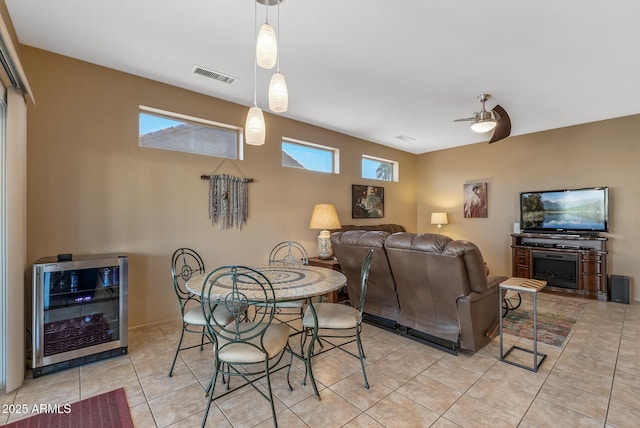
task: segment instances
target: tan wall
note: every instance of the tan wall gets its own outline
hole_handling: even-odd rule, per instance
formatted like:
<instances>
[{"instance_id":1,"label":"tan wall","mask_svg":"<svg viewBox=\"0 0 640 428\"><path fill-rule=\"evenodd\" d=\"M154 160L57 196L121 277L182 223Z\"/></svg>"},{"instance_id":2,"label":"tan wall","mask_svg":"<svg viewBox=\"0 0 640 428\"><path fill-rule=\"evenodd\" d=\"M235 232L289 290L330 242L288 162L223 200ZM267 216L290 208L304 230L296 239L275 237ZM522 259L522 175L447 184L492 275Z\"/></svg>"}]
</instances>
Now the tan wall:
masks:
<instances>
[{"instance_id":1,"label":"tan wall","mask_svg":"<svg viewBox=\"0 0 640 428\"><path fill-rule=\"evenodd\" d=\"M317 231L307 228L313 204L325 202L335 203L343 224L399 223L411 230L416 229L416 156L274 115L266 115L267 141L263 147L245 146L245 161L235 161L244 176L256 179L249 187L249 218L242 230L220 230L208 220L208 182L199 178L217 167L222 159L138 147L138 106L143 105L243 127L248 108L159 83L21 45L20 55L37 102L28 109L28 262L57 253L91 254L106 252L124 252L130 255L129 286L129 325L134 326L174 317L179 314L170 279L170 255L178 246L188 246L200 251L209 267L231 263L254 264L266 261L270 248L278 242L289 239L298 240L315 254ZM350 204L351 185L372 183L359 178L361 153L400 161L400 183L372 182L385 187L385 219L352 220ZM333 175L281 167L280 139L284 136L341 149L341 174ZM239 175L231 163L226 162L218 172Z\"/></svg>"},{"instance_id":2,"label":"tan wall","mask_svg":"<svg viewBox=\"0 0 640 428\"><path fill-rule=\"evenodd\" d=\"M634 279L640 278L640 230L637 226L640 209L640 171L637 166L640 159L640 115L616 119L515 137L492 144L482 143L420 155L418 162L418 231L435 231L435 226L428 225L430 212L445 211L449 213L449 225L444 226L443 232L453 238L470 240L478 244L494 273L511 274L511 253L510 248L513 223L519 221L519 192L597 186L609 186L610 233L602 235L608 237L609 258L608 263L609 274L631 276L632 298L640 299L640 283ZM463 183L488 182L488 218L463 218Z\"/></svg>"}]
</instances>

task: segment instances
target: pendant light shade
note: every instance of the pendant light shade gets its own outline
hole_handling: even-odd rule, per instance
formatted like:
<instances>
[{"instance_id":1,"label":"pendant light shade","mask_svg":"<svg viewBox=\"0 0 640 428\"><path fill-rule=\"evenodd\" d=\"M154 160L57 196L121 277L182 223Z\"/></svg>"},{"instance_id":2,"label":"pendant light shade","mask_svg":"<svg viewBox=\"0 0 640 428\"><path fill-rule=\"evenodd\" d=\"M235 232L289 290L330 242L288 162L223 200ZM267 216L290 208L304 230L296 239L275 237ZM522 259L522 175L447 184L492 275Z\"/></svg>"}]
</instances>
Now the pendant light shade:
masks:
<instances>
[{"instance_id":1,"label":"pendant light shade","mask_svg":"<svg viewBox=\"0 0 640 428\"><path fill-rule=\"evenodd\" d=\"M256 61L259 66L266 69L271 69L275 66L277 58L277 42L274 29L269 24L265 23L261 27L258 35L256 47Z\"/></svg>"},{"instance_id":2,"label":"pendant light shade","mask_svg":"<svg viewBox=\"0 0 640 428\"><path fill-rule=\"evenodd\" d=\"M278 72L273 75L270 82L269 91L269 107L271 111L278 113L286 112L288 108L288 92L286 82L284 75Z\"/></svg>"},{"instance_id":3,"label":"pendant light shade","mask_svg":"<svg viewBox=\"0 0 640 428\"><path fill-rule=\"evenodd\" d=\"M245 127L245 135L246 143L252 145L263 145L265 142L265 135L266 133L265 122L262 110L256 106L250 107L247 117Z\"/></svg>"}]
</instances>

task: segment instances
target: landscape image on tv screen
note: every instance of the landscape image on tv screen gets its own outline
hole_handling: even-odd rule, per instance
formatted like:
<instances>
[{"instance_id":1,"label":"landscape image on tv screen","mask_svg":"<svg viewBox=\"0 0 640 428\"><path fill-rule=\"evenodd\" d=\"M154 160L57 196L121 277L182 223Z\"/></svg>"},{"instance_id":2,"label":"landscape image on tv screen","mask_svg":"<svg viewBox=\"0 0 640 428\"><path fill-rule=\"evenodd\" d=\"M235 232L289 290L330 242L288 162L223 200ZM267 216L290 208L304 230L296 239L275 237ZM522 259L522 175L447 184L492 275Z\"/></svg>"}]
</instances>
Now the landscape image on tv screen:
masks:
<instances>
[{"instance_id":1,"label":"landscape image on tv screen","mask_svg":"<svg viewBox=\"0 0 640 428\"><path fill-rule=\"evenodd\" d=\"M585 189L553 191L521 193L521 227L526 230L575 231L608 231L608 188L595 188L593 189Z\"/></svg>"}]
</instances>

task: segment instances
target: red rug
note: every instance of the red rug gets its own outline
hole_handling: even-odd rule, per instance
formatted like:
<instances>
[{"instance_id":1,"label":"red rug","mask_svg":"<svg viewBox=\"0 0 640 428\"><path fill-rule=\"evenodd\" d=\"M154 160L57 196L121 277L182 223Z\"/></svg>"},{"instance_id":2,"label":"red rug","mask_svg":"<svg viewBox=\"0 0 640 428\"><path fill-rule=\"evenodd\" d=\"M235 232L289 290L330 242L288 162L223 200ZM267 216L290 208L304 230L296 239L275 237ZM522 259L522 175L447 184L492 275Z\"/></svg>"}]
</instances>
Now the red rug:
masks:
<instances>
[{"instance_id":1,"label":"red rug","mask_svg":"<svg viewBox=\"0 0 640 428\"><path fill-rule=\"evenodd\" d=\"M116 390L82 400L69 405L49 406L43 405L41 409L30 409L36 415L6 425L7 428L76 428L80 427L103 428L134 428L124 390L121 388Z\"/></svg>"},{"instance_id":2,"label":"red rug","mask_svg":"<svg viewBox=\"0 0 640 428\"><path fill-rule=\"evenodd\" d=\"M537 341L555 347L561 347L579 319L586 305L577 298L556 298L541 293L537 300ZM508 311L507 315L503 319L503 332L516 336L529 339L533 339L533 315L531 294L522 293L522 305L517 309Z\"/></svg>"}]
</instances>

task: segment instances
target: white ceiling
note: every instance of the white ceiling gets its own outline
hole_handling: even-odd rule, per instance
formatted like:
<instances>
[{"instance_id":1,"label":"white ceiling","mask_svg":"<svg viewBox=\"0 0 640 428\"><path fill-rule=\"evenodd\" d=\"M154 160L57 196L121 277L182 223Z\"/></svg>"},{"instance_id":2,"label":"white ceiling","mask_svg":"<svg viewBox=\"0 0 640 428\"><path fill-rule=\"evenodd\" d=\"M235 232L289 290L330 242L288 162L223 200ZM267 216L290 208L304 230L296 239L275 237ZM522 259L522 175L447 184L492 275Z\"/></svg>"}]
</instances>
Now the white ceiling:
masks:
<instances>
[{"instance_id":1,"label":"white ceiling","mask_svg":"<svg viewBox=\"0 0 640 428\"><path fill-rule=\"evenodd\" d=\"M479 0L283 0L280 9L280 35L281 71L286 77L290 93L289 110L284 116L413 153L421 153L489 140L490 136L471 132L468 122L454 123L455 118L468 117L481 108L476 96L486 91L493 96L486 106L502 105L512 118L511 136L640 113L640 0L541 0L535 1ZM253 104L254 0L5 0L21 43L248 106ZM234 84L228 85L191 73L194 64L238 78ZM257 69L258 105L267 111L266 91L272 70ZM277 6L269 7L270 23L277 28ZM264 21L266 6L258 5L258 24ZM406 142L396 137L405 135L416 139ZM509 144L508 138L495 144Z\"/></svg>"}]
</instances>

